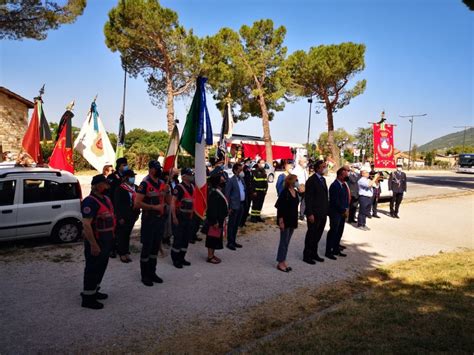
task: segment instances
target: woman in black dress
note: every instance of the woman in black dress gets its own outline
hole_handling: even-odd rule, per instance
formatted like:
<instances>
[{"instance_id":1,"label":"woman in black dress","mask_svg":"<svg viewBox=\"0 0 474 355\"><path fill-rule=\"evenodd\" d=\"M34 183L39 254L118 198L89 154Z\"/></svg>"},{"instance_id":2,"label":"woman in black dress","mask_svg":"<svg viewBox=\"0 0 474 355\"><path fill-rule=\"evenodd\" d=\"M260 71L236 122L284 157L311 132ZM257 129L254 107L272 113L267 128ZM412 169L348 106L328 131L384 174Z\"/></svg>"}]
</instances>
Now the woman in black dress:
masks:
<instances>
[{"instance_id":1,"label":"woman in black dress","mask_svg":"<svg viewBox=\"0 0 474 355\"><path fill-rule=\"evenodd\" d=\"M225 220L228 215L228 203L222 191L222 187L225 182L224 178L220 173L215 175L211 175L209 179L210 190L208 195L207 214L206 216L207 220L207 233L205 246L208 248L208 255L207 262L214 264L219 264L222 260L214 255L215 250L223 249L223 233ZM216 235L216 230L219 233Z\"/></svg>"},{"instance_id":2,"label":"woman in black dress","mask_svg":"<svg viewBox=\"0 0 474 355\"><path fill-rule=\"evenodd\" d=\"M296 175L291 174L286 177L283 191L281 192L275 205L277 209L277 223L280 229L280 241L277 256L277 263L278 261L277 269L283 272L288 272L293 269L287 265L286 259L290 240L295 228L297 228L298 222L298 210L299 200L297 191L295 185L297 179Z\"/></svg>"}]
</instances>

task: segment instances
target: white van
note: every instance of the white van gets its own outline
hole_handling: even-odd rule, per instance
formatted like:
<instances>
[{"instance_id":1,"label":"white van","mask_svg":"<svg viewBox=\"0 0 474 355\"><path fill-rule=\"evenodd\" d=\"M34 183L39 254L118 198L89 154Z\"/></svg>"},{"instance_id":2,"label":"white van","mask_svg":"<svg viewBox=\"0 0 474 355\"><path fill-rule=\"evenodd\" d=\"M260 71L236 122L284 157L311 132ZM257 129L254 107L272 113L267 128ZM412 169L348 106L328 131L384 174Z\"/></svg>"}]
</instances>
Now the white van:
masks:
<instances>
[{"instance_id":1,"label":"white van","mask_svg":"<svg viewBox=\"0 0 474 355\"><path fill-rule=\"evenodd\" d=\"M80 204L82 198L80 185L76 177L68 172L46 168L39 168L9 167L0 169L0 241L39 237L51 236L54 240L62 242L71 242L76 240L82 235L82 220Z\"/></svg>"}]
</instances>

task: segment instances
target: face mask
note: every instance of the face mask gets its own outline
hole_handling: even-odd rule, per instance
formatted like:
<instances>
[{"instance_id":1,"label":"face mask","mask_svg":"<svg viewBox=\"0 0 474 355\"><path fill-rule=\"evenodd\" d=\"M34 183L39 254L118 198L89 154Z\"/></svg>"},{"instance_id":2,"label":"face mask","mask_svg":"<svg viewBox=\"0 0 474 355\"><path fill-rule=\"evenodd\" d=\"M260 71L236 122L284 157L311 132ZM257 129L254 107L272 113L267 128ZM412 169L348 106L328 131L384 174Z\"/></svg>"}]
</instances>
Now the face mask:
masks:
<instances>
[{"instance_id":1,"label":"face mask","mask_svg":"<svg viewBox=\"0 0 474 355\"><path fill-rule=\"evenodd\" d=\"M301 166L305 169L307 168L307 164L305 163Z\"/></svg>"},{"instance_id":2,"label":"face mask","mask_svg":"<svg viewBox=\"0 0 474 355\"><path fill-rule=\"evenodd\" d=\"M135 182L135 177L129 177L128 180L131 185L133 185Z\"/></svg>"},{"instance_id":3,"label":"face mask","mask_svg":"<svg viewBox=\"0 0 474 355\"><path fill-rule=\"evenodd\" d=\"M265 168L265 164L259 164L259 166L262 170L263 169Z\"/></svg>"},{"instance_id":4,"label":"face mask","mask_svg":"<svg viewBox=\"0 0 474 355\"><path fill-rule=\"evenodd\" d=\"M402 167L397 167L397 171L402 171Z\"/></svg>"},{"instance_id":5,"label":"face mask","mask_svg":"<svg viewBox=\"0 0 474 355\"><path fill-rule=\"evenodd\" d=\"M328 168L326 168L328 167L324 168L322 173L324 174L322 175L326 175L328 172Z\"/></svg>"},{"instance_id":6,"label":"face mask","mask_svg":"<svg viewBox=\"0 0 474 355\"><path fill-rule=\"evenodd\" d=\"M239 175L240 178L244 178L245 176L244 172L240 172Z\"/></svg>"},{"instance_id":7,"label":"face mask","mask_svg":"<svg viewBox=\"0 0 474 355\"><path fill-rule=\"evenodd\" d=\"M124 172L129 170L128 164L127 166L126 164L123 168L123 170Z\"/></svg>"}]
</instances>

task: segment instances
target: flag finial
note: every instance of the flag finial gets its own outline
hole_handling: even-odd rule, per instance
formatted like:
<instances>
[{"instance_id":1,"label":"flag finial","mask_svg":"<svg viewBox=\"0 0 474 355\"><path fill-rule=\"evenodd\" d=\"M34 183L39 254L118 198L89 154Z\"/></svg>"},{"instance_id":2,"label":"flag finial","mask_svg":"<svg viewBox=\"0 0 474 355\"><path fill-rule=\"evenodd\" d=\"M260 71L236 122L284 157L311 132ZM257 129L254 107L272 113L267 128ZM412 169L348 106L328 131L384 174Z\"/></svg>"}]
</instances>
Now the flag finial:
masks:
<instances>
[{"instance_id":1,"label":"flag finial","mask_svg":"<svg viewBox=\"0 0 474 355\"><path fill-rule=\"evenodd\" d=\"M45 87L45 84L42 84L44 85L40 88L39 93L39 97L41 97L44 93L45 89L44 91Z\"/></svg>"},{"instance_id":2,"label":"flag finial","mask_svg":"<svg viewBox=\"0 0 474 355\"><path fill-rule=\"evenodd\" d=\"M75 103L75 100L73 100L66 106L66 110L72 111L74 107Z\"/></svg>"},{"instance_id":3,"label":"flag finial","mask_svg":"<svg viewBox=\"0 0 474 355\"><path fill-rule=\"evenodd\" d=\"M96 94L93 100L94 104L96 102L98 95L99 94Z\"/></svg>"}]
</instances>

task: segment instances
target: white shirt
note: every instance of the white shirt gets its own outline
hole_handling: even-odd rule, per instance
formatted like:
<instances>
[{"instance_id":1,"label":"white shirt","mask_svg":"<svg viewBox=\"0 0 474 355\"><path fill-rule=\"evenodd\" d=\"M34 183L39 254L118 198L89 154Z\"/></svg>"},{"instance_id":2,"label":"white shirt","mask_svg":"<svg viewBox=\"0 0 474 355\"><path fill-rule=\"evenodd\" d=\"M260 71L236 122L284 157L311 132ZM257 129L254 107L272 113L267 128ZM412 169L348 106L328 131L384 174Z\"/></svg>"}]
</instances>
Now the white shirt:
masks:
<instances>
[{"instance_id":1,"label":"white shirt","mask_svg":"<svg viewBox=\"0 0 474 355\"><path fill-rule=\"evenodd\" d=\"M239 185L240 196L240 200L241 202L245 201L245 188L241 178L239 177L237 177L238 187Z\"/></svg>"},{"instance_id":2,"label":"white shirt","mask_svg":"<svg viewBox=\"0 0 474 355\"><path fill-rule=\"evenodd\" d=\"M359 196L363 196L371 198L373 197L373 190L371 186L369 186L369 179L366 177L361 177L358 181L359 192Z\"/></svg>"}]
</instances>

